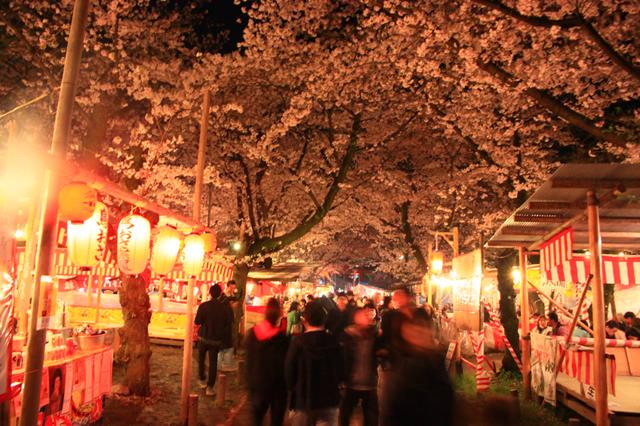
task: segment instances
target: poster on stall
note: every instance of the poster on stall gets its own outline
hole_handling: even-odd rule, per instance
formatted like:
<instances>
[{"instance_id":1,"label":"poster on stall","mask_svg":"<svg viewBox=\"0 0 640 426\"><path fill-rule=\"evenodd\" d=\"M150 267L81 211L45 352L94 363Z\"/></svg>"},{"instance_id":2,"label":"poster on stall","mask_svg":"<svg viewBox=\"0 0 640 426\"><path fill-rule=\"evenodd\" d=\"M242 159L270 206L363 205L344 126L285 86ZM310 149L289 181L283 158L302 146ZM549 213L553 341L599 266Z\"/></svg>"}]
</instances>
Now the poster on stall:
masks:
<instances>
[{"instance_id":1,"label":"poster on stall","mask_svg":"<svg viewBox=\"0 0 640 426\"><path fill-rule=\"evenodd\" d=\"M57 285L54 282L51 277L45 276L41 276L39 307L37 321L37 329L40 330L48 329L51 325L56 312Z\"/></svg>"},{"instance_id":2,"label":"poster on stall","mask_svg":"<svg viewBox=\"0 0 640 426\"><path fill-rule=\"evenodd\" d=\"M12 286L8 283L0 283L0 401L8 397L10 392L10 377L11 359L12 353L11 349L12 341L12 321L13 309Z\"/></svg>"},{"instance_id":3,"label":"poster on stall","mask_svg":"<svg viewBox=\"0 0 640 426\"><path fill-rule=\"evenodd\" d=\"M544 335L537 333L531 333L531 380L533 390L547 402L555 406L556 402L556 372L557 341L553 337Z\"/></svg>"}]
</instances>

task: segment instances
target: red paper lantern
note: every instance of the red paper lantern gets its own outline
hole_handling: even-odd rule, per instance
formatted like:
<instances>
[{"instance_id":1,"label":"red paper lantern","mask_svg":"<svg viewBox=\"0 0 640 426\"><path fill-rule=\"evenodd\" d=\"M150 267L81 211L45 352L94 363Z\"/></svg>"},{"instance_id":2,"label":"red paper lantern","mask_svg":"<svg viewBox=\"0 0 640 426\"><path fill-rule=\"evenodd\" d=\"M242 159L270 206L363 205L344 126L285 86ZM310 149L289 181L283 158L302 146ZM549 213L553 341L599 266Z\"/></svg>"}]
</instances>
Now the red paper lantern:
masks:
<instances>
[{"instance_id":1,"label":"red paper lantern","mask_svg":"<svg viewBox=\"0 0 640 426\"><path fill-rule=\"evenodd\" d=\"M59 206L58 213L60 221L69 221L73 223L81 223L89 219L95 211L97 200L97 192L93 189L82 183L72 183L64 186L60 191L58 196Z\"/></svg>"}]
</instances>

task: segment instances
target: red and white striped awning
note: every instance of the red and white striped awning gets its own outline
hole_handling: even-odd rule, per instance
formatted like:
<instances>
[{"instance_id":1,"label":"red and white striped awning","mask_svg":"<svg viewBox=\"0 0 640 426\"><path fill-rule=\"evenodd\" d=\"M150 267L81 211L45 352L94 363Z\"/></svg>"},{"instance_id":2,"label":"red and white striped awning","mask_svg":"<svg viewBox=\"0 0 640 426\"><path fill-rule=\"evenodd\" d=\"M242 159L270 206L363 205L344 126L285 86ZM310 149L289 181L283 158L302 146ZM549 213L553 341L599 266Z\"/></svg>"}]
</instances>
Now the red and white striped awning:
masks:
<instances>
[{"instance_id":1,"label":"red and white striped awning","mask_svg":"<svg viewBox=\"0 0 640 426\"><path fill-rule=\"evenodd\" d=\"M619 288L623 288L640 285L640 256L602 255L602 282L610 284L616 284ZM590 272L591 265L589 257L582 255L573 255L570 260L566 260L554 267L547 268L543 265L545 258L541 256L541 267L542 277L548 281L557 282L566 282L581 283L585 282Z\"/></svg>"},{"instance_id":2,"label":"red and white striped awning","mask_svg":"<svg viewBox=\"0 0 640 426\"><path fill-rule=\"evenodd\" d=\"M540 257L545 260L540 262L543 264L546 271L558 266L562 263L568 261L572 258L573 246L573 229L570 227L561 231L540 245Z\"/></svg>"},{"instance_id":3,"label":"red and white striped awning","mask_svg":"<svg viewBox=\"0 0 640 426\"><path fill-rule=\"evenodd\" d=\"M55 254L54 265L55 275L89 275L90 271L93 275L115 277L120 276L120 272L117 267L115 260L108 249L106 259L97 266L93 267L91 271L87 270L83 270L72 263L66 249L57 249ZM197 280L204 281L225 282L231 280L233 273L233 266L229 266L209 258L204 264L203 271ZM187 280L189 277L178 265L177 268L169 274L166 278L177 280ZM21 271L24 264L25 248L19 248L17 253L18 259L18 270ZM160 277L154 275L155 279Z\"/></svg>"}]
</instances>

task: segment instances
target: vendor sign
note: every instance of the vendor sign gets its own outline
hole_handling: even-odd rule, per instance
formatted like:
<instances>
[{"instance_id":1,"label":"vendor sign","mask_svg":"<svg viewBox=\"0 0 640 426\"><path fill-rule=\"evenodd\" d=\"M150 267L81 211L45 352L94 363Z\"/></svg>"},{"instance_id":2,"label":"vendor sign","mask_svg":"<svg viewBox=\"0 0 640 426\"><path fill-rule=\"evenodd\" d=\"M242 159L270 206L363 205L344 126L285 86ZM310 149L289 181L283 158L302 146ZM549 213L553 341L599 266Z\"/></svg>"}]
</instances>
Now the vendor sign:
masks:
<instances>
[{"instance_id":1,"label":"vendor sign","mask_svg":"<svg viewBox=\"0 0 640 426\"><path fill-rule=\"evenodd\" d=\"M556 402L556 369L558 344L557 340L550 336L543 335L538 333L531 333L531 377L532 389L547 402L555 406Z\"/></svg>"}]
</instances>

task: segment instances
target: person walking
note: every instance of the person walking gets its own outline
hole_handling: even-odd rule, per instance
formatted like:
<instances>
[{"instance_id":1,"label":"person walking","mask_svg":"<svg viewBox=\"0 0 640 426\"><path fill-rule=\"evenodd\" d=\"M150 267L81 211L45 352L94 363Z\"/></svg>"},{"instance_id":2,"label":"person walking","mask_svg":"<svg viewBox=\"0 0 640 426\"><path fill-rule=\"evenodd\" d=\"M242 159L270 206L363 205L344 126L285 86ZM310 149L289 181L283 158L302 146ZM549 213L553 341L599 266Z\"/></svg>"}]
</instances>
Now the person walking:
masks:
<instances>
[{"instance_id":1,"label":"person walking","mask_svg":"<svg viewBox=\"0 0 640 426\"><path fill-rule=\"evenodd\" d=\"M337 338L325 330L325 326L327 315L325 308L317 301L311 301L306 306L302 316L302 320L305 326L305 332L293 339L289 347L285 364L285 374L288 390L291 391L292 426L337 425L338 421L338 408L340 399L339 388L343 375L343 358L341 348Z\"/></svg>"},{"instance_id":2,"label":"person walking","mask_svg":"<svg viewBox=\"0 0 640 426\"><path fill-rule=\"evenodd\" d=\"M364 417L364 426L377 426L378 422L377 371L376 353L378 338L374 321L375 308L371 306L357 309L354 313L354 324L345 329L344 338L346 387L340 407L340 426L349 426L350 420L355 407L361 400Z\"/></svg>"},{"instance_id":3,"label":"person walking","mask_svg":"<svg viewBox=\"0 0 640 426\"><path fill-rule=\"evenodd\" d=\"M257 426L262 425L264 417L270 408L270 426L282 426L286 407L287 393L284 372L284 361L287 353L288 339L279 324L281 317L281 308L277 299L271 297L266 306L265 319L257 324L248 331L245 343L246 357L246 379L251 409L252 425Z\"/></svg>"},{"instance_id":4,"label":"person walking","mask_svg":"<svg viewBox=\"0 0 640 426\"><path fill-rule=\"evenodd\" d=\"M206 396L215 396L215 386L217 371L218 354L221 349L232 347L232 335L233 313L228 302L221 299L222 289L217 283L210 288L210 293L211 299L201 304L198 308L194 322L201 327L198 332L198 365L199 383L202 388L206 388ZM208 353L209 363L208 375L205 375L205 362Z\"/></svg>"},{"instance_id":5,"label":"person walking","mask_svg":"<svg viewBox=\"0 0 640 426\"><path fill-rule=\"evenodd\" d=\"M287 315L287 327L286 332L287 336L296 335L301 334L303 330L303 326L300 317L300 305L298 301L293 301L290 306L289 311Z\"/></svg>"}]
</instances>

